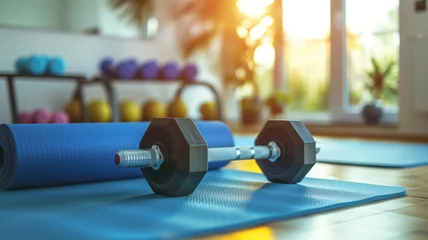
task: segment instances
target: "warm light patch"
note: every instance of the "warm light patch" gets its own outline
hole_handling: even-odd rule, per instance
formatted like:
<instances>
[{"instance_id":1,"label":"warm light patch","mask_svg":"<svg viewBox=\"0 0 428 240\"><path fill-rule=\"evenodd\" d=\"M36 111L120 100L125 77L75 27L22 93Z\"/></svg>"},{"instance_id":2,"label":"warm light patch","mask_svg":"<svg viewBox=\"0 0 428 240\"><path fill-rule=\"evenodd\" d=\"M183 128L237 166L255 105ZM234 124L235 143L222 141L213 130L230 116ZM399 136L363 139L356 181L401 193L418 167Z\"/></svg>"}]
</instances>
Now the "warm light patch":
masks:
<instances>
[{"instance_id":1,"label":"warm light patch","mask_svg":"<svg viewBox=\"0 0 428 240\"><path fill-rule=\"evenodd\" d=\"M268 44L264 45L259 45L256 49L254 53L254 62L258 65L269 67L271 67L274 65L275 51L274 47L272 45Z\"/></svg>"},{"instance_id":2,"label":"warm light patch","mask_svg":"<svg viewBox=\"0 0 428 240\"><path fill-rule=\"evenodd\" d=\"M246 240L253 239L257 240L261 239L270 240L276 239L275 238L273 231L269 227L263 226L264 227L259 227L241 231L235 232L221 236L220 236L214 238L220 240L227 239Z\"/></svg>"},{"instance_id":3,"label":"warm light patch","mask_svg":"<svg viewBox=\"0 0 428 240\"><path fill-rule=\"evenodd\" d=\"M261 19L260 24L265 27L269 27L272 26L273 22L274 24L274 19L270 16L265 16Z\"/></svg>"},{"instance_id":4,"label":"warm light patch","mask_svg":"<svg viewBox=\"0 0 428 240\"><path fill-rule=\"evenodd\" d=\"M263 26L257 25L259 26L256 26L250 30L250 37L254 40L258 40L262 38L266 30Z\"/></svg>"},{"instance_id":5,"label":"warm light patch","mask_svg":"<svg viewBox=\"0 0 428 240\"><path fill-rule=\"evenodd\" d=\"M248 35L248 30L246 28L242 27L238 27L237 29L237 33L240 38L246 38Z\"/></svg>"},{"instance_id":6,"label":"warm light patch","mask_svg":"<svg viewBox=\"0 0 428 240\"><path fill-rule=\"evenodd\" d=\"M237 5L240 11L250 17L258 17L262 16L265 12L265 8L270 5L275 1L273 0L237 0Z\"/></svg>"},{"instance_id":7,"label":"warm light patch","mask_svg":"<svg viewBox=\"0 0 428 240\"><path fill-rule=\"evenodd\" d=\"M284 26L285 32L287 36L292 37L310 39L322 39L327 37L330 31L330 0L308 0L304 1L296 0L283 0L284 18Z\"/></svg>"}]
</instances>

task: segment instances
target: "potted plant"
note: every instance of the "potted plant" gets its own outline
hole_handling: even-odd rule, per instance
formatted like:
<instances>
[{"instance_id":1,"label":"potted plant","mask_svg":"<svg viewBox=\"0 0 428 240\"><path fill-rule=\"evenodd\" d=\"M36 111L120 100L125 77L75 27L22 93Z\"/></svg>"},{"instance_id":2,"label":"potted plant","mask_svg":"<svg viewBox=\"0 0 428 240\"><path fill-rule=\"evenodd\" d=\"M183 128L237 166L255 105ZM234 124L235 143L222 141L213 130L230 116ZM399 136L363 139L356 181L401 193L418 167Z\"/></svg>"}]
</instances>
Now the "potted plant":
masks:
<instances>
[{"instance_id":1,"label":"potted plant","mask_svg":"<svg viewBox=\"0 0 428 240\"><path fill-rule=\"evenodd\" d=\"M266 99L265 103L269 110L271 118L275 118L280 115L284 113L285 107L288 102L289 98L289 96L286 92L280 91L275 91Z\"/></svg>"},{"instance_id":2,"label":"potted plant","mask_svg":"<svg viewBox=\"0 0 428 240\"><path fill-rule=\"evenodd\" d=\"M249 96L241 99L240 103L241 111L241 123L244 125L252 125L260 123L263 109L263 103L257 97Z\"/></svg>"},{"instance_id":3,"label":"potted plant","mask_svg":"<svg viewBox=\"0 0 428 240\"><path fill-rule=\"evenodd\" d=\"M366 87L371 96L370 100L365 104L362 110L362 115L365 121L365 123L371 125L379 123L383 115L383 109L381 101L381 97L386 90L394 90L386 85L386 80L391 76L393 68L395 64L394 62L388 62L385 67L382 68L378 60L371 58L372 69L366 73L369 80L366 84Z\"/></svg>"}]
</instances>

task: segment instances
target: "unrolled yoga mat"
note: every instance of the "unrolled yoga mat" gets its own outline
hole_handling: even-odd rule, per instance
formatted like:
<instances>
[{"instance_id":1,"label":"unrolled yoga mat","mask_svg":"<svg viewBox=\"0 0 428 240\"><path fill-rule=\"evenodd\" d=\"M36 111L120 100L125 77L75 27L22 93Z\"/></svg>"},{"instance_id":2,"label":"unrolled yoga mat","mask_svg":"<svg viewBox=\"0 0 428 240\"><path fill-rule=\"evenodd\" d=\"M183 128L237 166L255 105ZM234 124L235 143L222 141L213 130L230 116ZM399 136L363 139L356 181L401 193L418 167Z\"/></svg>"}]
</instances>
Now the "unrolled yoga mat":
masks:
<instances>
[{"instance_id":1,"label":"unrolled yoga mat","mask_svg":"<svg viewBox=\"0 0 428 240\"><path fill-rule=\"evenodd\" d=\"M0 192L0 235L2 240L28 239L60 239L64 240L85 239L101 239L105 240L116 239L138 240L149 239L173 239L186 238L237 230L266 223L314 213L406 195L403 187L382 186L329 180L305 178L300 184L286 185L269 183L264 176L256 173L243 172L225 169L220 170L208 172L194 194L186 197L170 198L153 194L145 180L142 178L48 188L17 190Z\"/></svg>"},{"instance_id":2,"label":"unrolled yoga mat","mask_svg":"<svg viewBox=\"0 0 428 240\"><path fill-rule=\"evenodd\" d=\"M417 143L378 141L351 139L323 138L316 138L321 144L322 148L317 157L317 161L321 162L341 164L379 167L390 168L404 168L428 165L428 144Z\"/></svg>"},{"instance_id":3,"label":"unrolled yoga mat","mask_svg":"<svg viewBox=\"0 0 428 240\"><path fill-rule=\"evenodd\" d=\"M362 140L356 139L348 139L316 137L321 147L321 151L317 154L317 162L352 165L379 167L390 168L404 168L428 165L428 144L379 141ZM255 136L235 136L235 141L236 145L254 145Z\"/></svg>"},{"instance_id":4,"label":"unrolled yoga mat","mask_svg":"<svg viewBox=\"0 0 428 240\"><path fill-rule=\"evenodd\" d=\"M142 177L141 169L126 169L118 168L114 162L114 157L117 151L121 150L138 149L141 138L148 126L148 122L141 123L112 123L74 124L22 124L0 125L0 189L9 189L50 186L129 178ZM220 122L195 122L198 128L205 139L209 147L225 147L234 145L233 135L228 126ZM217 169L225 166L227 162L209 164L210 169Z\"/></svg>"}]
</instances>

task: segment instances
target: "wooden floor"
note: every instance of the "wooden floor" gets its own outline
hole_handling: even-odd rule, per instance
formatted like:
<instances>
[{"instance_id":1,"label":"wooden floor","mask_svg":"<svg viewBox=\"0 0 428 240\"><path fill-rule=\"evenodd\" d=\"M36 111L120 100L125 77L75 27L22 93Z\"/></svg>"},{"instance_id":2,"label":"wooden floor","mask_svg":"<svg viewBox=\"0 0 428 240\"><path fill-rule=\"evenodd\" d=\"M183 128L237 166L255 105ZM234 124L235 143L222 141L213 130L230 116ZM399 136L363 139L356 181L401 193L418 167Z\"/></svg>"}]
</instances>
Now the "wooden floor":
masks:
<instances>
[{"instance_id":1,"label":"wooden floor","mask_svg":"<svg viewBox=\"0 0 428 240\"><path fill-rule=\"evenodd\" d=\"M200 239L288 239L296 240L305 239L340 239L353 240L372 239L417 240L428 239L428 167L423 167L407 169L389 169L336 165L317 163L307 177L343 180L386 185L399 185L407 188L407 196L390 200L382 201L345 209L336 210L297 218L231 233L227 233ZM261 172L254 161L234 162L227 167L229 168L255 172Z\"/></svg>"}]
</instances>

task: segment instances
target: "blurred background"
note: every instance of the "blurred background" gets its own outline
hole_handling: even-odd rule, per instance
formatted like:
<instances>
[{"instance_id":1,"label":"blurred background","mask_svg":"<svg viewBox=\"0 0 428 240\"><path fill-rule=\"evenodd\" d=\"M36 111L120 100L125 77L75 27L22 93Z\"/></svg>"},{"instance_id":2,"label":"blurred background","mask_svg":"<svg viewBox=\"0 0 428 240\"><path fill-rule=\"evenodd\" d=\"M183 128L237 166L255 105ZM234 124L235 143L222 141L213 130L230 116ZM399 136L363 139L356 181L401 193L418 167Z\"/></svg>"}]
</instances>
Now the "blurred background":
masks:
<instances>
[{"instance_id":1,"label":"blurred background","mask_svg":"<svg viewBox=\"0 0 428 240\"><path fill-rule=\"evenodd\" d=\"M63 112L68 115L68 122L127 121L148 120L157 116L189 117L204 120L223 120L234 126L250 126L260 124L270 118L299 118L310 124L359 126L374 127L393 126L398 132L428 134L428 101L425 63L428 58L427 43L425 37L428 32L424 1L377 0L197 0L178 1L174 0L0 0L0 74L7 81L0 81L0 122L19 121L20 115L14 121L8 79L12 76L18 113L34 120L34 112L43 108L52 112ZM54 58L61 63L59 72L49 70ZM115 89L113 99L105 90L107 85ZM71 76L82 76L87 84L81 84ZM46 66L46 71L37 72L37 67ZM46 80L46 76L58 80ZM61 81L68 77L73 81Z\"/></svg>"}]
</instances>

